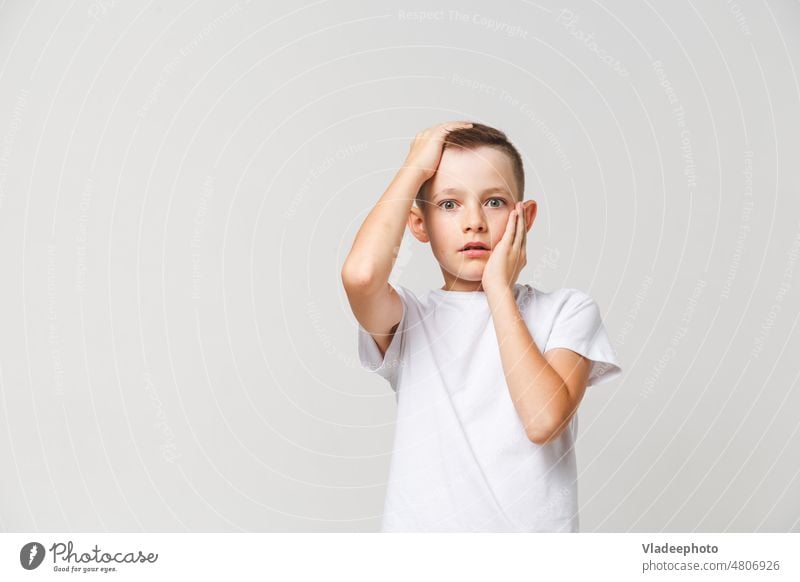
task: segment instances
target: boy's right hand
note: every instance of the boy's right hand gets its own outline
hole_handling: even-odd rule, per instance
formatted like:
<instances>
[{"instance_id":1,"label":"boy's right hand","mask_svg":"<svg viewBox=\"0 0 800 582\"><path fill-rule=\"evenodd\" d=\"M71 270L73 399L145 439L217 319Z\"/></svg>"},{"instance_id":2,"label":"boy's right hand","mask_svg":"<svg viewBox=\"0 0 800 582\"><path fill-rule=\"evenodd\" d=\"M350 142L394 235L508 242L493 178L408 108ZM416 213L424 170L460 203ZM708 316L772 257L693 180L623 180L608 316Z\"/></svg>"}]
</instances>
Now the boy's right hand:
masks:
<instances>
[{"instance_id":1,"label":"boy's right hand","mask_svg":"<svg viewBox=\"0 0 800 582\"><path fill-rule=\"evenodd\" d=\"M437 124L417 133L410 147L404 166L419 171L426 180L434 175L440 162L446 137L449 132L458 129L472 127L473 123L464 121L456 121Z\"/></svg>"}]
</instances>

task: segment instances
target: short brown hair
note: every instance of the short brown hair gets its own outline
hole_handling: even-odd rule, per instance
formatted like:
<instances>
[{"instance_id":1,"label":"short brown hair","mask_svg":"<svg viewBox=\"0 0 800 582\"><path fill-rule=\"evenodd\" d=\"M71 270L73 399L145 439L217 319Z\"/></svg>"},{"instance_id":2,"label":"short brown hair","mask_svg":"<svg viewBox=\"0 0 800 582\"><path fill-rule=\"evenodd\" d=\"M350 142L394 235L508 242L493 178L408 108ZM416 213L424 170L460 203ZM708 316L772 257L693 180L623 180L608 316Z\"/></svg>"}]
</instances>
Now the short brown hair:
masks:
<instances>
[{"instance_id":1,"label":"short brown hair","mask_svg":"<svg viewBox=\"0 0 800 582\"><path fill-rule=\"evenodd\" d=\"M467 150L475 149L482 146L487 146L495 148L505 153L510 159L517 186L519 201L523 200L525 183L523 163L518 151L503 132L490 126L473 122L472 127L456 129L448 133L446 139L443 150L453 147L457 147ZM425 195L432 178L423 184L416 196L417 206L424 210Z\"/></svg>"}]
</instances>

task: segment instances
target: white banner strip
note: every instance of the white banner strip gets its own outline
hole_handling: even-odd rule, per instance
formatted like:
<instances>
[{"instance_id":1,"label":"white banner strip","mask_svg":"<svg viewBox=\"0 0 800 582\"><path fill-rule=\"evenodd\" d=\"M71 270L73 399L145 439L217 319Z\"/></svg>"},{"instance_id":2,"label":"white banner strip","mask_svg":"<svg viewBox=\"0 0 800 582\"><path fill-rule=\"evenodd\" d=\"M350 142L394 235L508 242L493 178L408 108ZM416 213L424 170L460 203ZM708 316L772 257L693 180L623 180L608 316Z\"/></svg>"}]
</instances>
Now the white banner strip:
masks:
<instances>
[{"instance_id":1,"label":"white banner strip","mask_svg":"<svg viewBox=\"0 0 800 582\"><path fill-rule=\"evenodd\" d=\"M639 533L615 534L515 534L509 533L399 534L307 533L285 534L206 534L25 533L21 534L0 534L0 580L173 580L194 577L204 580L298 580L388 581L453 580L466 581L509 580L551 581L597 580L708 580L799 581L800 533L739 534Z\"/></svg>"}]
</instances>

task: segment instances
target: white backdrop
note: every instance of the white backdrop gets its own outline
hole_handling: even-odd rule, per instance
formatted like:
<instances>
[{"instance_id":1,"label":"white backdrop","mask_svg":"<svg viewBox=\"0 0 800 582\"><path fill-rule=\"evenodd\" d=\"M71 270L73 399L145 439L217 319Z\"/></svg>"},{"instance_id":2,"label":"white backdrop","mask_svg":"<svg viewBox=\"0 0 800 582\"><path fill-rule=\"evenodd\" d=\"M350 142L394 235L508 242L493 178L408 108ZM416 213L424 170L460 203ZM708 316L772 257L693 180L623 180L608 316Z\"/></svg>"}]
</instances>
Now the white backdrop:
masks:
<instances>
[{"instance_id":1,"label":"white backdrop","mask_svg":"<svg viewBox=\"0 0 800 582\"><path fill-rule=\"evenodd\" d=\"M528 198L540 203L521 280L544 290L577 286L597 300L626 374L619 381L590 389L581 407L578 453L582 531L800 531L800 437L798 433L798 306L800 91L800 7L795 1L681 2L459 3L121 2L5 2L0 8L0 428L0 530L11 531L376 531L379 525L394 428L395 400L387 383L357 366L356 328L338 274L361 221L389 183L416 131L443 120L474 119L503 129L525 157ZM442 284L430 249L407 236L392 279L420 292Z\"/></svg>"}]
</instances>

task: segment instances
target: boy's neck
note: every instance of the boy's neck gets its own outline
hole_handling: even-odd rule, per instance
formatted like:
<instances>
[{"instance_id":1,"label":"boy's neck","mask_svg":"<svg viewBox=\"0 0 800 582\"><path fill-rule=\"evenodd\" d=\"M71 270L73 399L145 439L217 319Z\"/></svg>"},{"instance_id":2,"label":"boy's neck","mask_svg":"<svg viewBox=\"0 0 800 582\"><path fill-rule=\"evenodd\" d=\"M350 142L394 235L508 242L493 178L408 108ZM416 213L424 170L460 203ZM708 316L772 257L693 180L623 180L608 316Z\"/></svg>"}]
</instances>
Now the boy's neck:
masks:
<instances>
[{"instance_id":1,"label":"boy's neck","mask_svg":"<svg viewBox=\"0 0 800 582\"><path fill-rule=\"evenodd\" d=\"M485 292L480 281L476 282L454 281L449 282L445 281L445 283L441 290L451 292Z\"/></svg>"}]
</instances>

